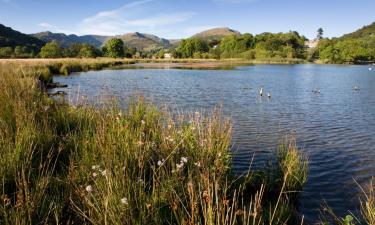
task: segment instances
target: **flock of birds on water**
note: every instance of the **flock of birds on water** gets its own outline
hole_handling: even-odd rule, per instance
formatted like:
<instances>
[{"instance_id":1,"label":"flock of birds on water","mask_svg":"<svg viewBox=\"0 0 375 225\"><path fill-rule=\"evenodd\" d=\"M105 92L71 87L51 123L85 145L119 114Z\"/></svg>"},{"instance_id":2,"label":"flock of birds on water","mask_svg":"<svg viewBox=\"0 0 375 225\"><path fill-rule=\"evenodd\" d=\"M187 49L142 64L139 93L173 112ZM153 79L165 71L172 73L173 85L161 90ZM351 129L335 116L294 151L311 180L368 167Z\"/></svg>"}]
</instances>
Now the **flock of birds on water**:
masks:
<instances>
[{"instance_id":1,"label":"flock of birds on water","mask_svg":"<svg viewBox=\"0 0 375 225\"><path fill-rule=\"evenodd\" d=\"M321 93L320 89L316 88L313 90L311 91L316 94L320 94ZM259 92L259 94L262 98L264 94L264 88L262 87ZM357 92L358 91L360 90L359 86L355 85L353 88L353 90ZM269 92L268 91L267 96L270 100L271 97L271 93ZM370 71L371 71L374 69L370 67L369 70Z\"/></svg>"},{"instance_id":2,"label":"flock of birds on water","mask_svg":"<svg viewBox=\"0 0 375 225\"><path fill-rule=\"evenodd\" d=\"M321 93L320 89L316 88L315 89L311 91L315 94L319 94ZM261 88L259 92L260 97L263 97L264 93L264 88ZM357 92L360 90L359 86L355 85L354 87L353 85L353 90ZM270 100L271 96L271 93L269 92L268 91L267 96Z\"/></svg>"}]
</instances>

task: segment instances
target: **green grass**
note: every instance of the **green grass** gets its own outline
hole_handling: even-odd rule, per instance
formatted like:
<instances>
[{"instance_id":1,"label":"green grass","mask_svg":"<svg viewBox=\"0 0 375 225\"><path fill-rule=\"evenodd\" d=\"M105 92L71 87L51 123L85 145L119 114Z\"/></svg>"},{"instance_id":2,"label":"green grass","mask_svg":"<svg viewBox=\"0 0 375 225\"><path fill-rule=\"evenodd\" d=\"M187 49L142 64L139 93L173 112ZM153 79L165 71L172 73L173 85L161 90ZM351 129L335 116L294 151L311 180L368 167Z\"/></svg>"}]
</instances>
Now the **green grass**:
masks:
<instances>
[{"instance_id":1,"label":"green grass","mask_svg":"<svg viewBox=\"0 0 375 225\"><path fill-rule=\"evenodd\" d=\"M99 69L117 62L89 61L22 61L1 64L0 71L0 170L1 191L0 224L271 224L291 224L299 219L295 217L297 196L307 179L307 159L296 146L294 141L286 141L281 145L269 167L256 171L249 171L246 176L235 177L231 171L231 122L217 110L206 116L199 113L177 115L173 112L162 110L138 98L128 103L127 110L121 110L116 103L109 103L101 108L86 106L73 107L52 101L42 90L38 80L51 81L51 73L62 73L83 70Z\"/></svg>"},{"instance_id":2,"label":"green grass","mask_svg":"<svg viewBox=\"0 0 375 225\"><path fill-rule=\"evenodd\" d=\"M321 212L321 220L320 224L323 225L375 225L375 188L374 177L366 187L362 187L357 183L359 187L362 191L362 195L360 199L360 206L359 213L355 214L353 212L349 212L344 218L337 216L333 210L325 203Z\"/></svg>"}]
</instances>

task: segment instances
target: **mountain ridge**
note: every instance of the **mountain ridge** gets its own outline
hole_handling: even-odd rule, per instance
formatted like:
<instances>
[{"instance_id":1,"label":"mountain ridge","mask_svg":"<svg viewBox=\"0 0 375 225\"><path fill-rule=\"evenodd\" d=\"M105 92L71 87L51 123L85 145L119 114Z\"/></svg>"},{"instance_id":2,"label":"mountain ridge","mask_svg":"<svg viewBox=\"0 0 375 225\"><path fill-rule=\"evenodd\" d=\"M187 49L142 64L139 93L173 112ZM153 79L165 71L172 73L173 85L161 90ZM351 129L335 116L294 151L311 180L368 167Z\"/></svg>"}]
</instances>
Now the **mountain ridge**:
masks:
<instances>
[{"instance_id":1,"label":"mountain ridge","mask_svg":"<svg viewBox=\"0 0 375 225\"><path fill-rule=\"evenodd\" d=\"M0 24L0 47L8 47L25 46L34 48L39 49L45 44L45 42L39 39L15 30L2 24Z\"/></svg>"}]
</instances>

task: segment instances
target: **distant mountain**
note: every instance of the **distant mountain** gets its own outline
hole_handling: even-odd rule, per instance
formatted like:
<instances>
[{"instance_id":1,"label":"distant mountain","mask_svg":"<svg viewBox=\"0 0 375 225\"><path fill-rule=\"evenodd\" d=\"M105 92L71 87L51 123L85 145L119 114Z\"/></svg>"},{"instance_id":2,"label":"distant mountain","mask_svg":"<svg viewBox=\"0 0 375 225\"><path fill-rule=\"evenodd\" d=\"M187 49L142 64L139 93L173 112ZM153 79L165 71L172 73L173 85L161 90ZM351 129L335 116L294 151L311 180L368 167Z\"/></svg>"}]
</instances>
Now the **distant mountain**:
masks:
<instances>
[{"instance_id":1,"label":"distant mountain","mask_svg":"<svg viewBox=\"0 0 375 225\"><path fill-rule=\"evenodd\" d=\"M169 48L170 45L169 40L157 37L156 35L137 33L139 32L115 36L109 36L87 35L82 36L72 35L67 35L62 33L42 32L40 33L32 34L32 36L36 37L45 42L58 41L62 46L67 47L74 43L87 43L99 48L100 47L105 44L105 42L111 38L116 37L122 39L126 45L130 47L134 47L138 49L147 51L148 50L154 50L166 48Z\"/></svg>"},{"instance_id":2,"label":"distant mountain","mask_svg":"<svg viewBox=\"0 0 375 225\"><path fill-rule=\"evenodd\" d=\"M107 36L89 35L79 36L72 34L73 35L68 35L61 33L53 33L48 31L46 32L42 32L34 34L30 34L33 36L45 42L58 41L62 46L67 47L74 43L87 43L99 48L100 47L102 46L104 42L108 40L111 37Z\"/></svg>"},{"instance_id":3,"label":"distant mountain","mask_svg":"<svg viewBox=\"0 0 375 225\"><path fill-rule=\"evenodd\" d=\"M371 36L375 37L375 22L367 26L365 26L358 30L354 32L347 34L344 35L340 38L342 39L346 39L350 38L353 39L358 38L362 38Z\"/></svg>"},{"instance_id":4,"label":"distant mountain","mask_svg":"<svg viewBox=\"0 0 375 225\"><path fill-rule=\"evenodd\" d=\"M216 28L207 30L194 35L193 37L197 37L210 42L211 41L219 41L226 36L233 35L240 35L241 33L239 32L226 27L222 27L224 28Z\"/></svg>"},{"instance_id":5,"label":"distant mountain","mask_svg":"<svg viewBox=\"0 0 375 225\"><path fill-rule=\"evenodd\" d=\"M126 46L133 47L143 50L148 51L163 49L169 48L171 45L170 41L166 39L160 38L154 35L135 32L136 33L131 33L123 35L117 36L115 37L122 39L124 42Z\"/></svg>"},{"instance_id":6,"label":"distant mountain","mask_svg":"<svg viewBox=\"0 0 375 225\"><path fill-rule=\"evenodd\" d=\"M26 46L38 49L42 47L45 43L45 42L39 39L29 35L16 31L9 27L3 26L5 25L0 24L0 47L9 47L22 46Z\"/></svg>"}]
</instances>

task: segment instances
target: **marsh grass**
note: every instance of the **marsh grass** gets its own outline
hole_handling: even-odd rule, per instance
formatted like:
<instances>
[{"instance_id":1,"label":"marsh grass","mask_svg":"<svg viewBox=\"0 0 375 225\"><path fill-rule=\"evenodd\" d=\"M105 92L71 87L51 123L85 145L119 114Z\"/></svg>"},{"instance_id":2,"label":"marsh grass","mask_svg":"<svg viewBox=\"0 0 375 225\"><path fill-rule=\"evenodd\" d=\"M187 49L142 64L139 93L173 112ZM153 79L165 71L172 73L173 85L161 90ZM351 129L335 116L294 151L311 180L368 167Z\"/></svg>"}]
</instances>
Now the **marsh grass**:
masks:
<instances>
[{"instance_id":1,"label":"marsh grass","mask_svg":"<svg viewBox=\"0 0 375 225\"><path fill-rule=\"evenodd\" d=\"M53 101L42 91L39 79L50 80L51 73L69 71L98 69L109 64L90 65L96 61L52 61L1 63L0 72L0 164L1 196L0 211L0 224L231 224L291 224L296 214L295 194L300 191L307 178L307 160L296 146L295 141L287 141L279 147L275 159L268 168L260 171L249 171L246 176L236 177L231 172L231 141L232 127L230 121L223 117L218 108L208 115L197 113L189 115L182 114L175 117L173 112L162 110L140 98L130 101L126 110L122 110L114 103L102 107L80 106L74 107Z\"/></svg>"},{"instance_id":2,"label":"marsh grass","mask_svg":"<svg viewBox=\"0 0 375 225\"><path fill-rule=\"evenodd\" d=\"M344 218L337 216L333 210L329 206L327 203L324 203L321 212L320 211L321 217L321 223L319 224L326 225L331 225L329 224L338 225L375 225L375 187L374 178L372 178L368 185L364 187L360 185L355 181L359 187L362 191L362 195L360 199L360 208L358 213L354 214L353 212L349 212Z\"/></svg>"}]
</instances>

